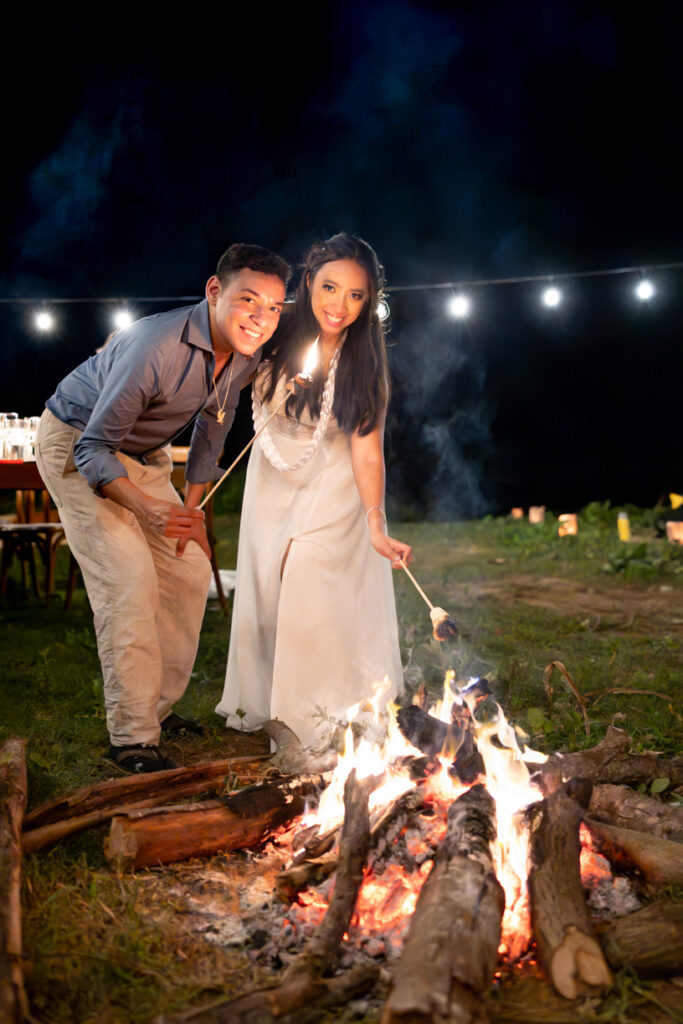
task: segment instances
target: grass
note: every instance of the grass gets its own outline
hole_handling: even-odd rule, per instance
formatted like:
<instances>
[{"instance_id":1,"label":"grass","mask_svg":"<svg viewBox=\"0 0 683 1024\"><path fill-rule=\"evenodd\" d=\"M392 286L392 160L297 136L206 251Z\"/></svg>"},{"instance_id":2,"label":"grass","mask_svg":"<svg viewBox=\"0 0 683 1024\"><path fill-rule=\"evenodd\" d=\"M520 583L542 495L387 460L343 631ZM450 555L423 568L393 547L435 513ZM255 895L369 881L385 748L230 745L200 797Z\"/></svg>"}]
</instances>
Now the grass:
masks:
<instances>
[{"instance_id":1,"label":"grass","mask_svg":"<svg viewBox=\"0 0 683 1024\"><path fill-rule=\"evenodd\" d=\"M443 524L401 524L392 531L415 546L414 573L434 603L444 606L460 623L460 639L447 647L433 642L427 609L404 573L395 575L402 653L411 686L423 681L437 694L446 668L454 667L459 677L486 675L507 714L530 734L532 745L548 751L577 749L598 742L616 714L638 748L673 754L681 751L683 678L682 625L683 551L654 536L651 513L630 510L635 541L625 546L616 537L616 512L599 505L583 512L578 537L558 539L552 522L539 527L503 519ZM189 933L161 882L176 869L119 877L108 869L102 851L103 831L93 831L26 859L24 867L24 923L28 992L35 1015L43 1022L143 1022L244 985L254 972L241 952L212 945ZM67 552L61 551L56 592L48 609L24 592L15 568L0 613L2 664L0 683L0 742L12 734L28 737L29 806L109 775L100 671L87 599L79 586L70 612L63 611ZM208 734L170 750L189 760L235 752L213 709L222 691L230 622L213 607L207 610L192 682L178 709L204 722ZM554 674L552 706L542 680L547 664L563 661L579 690L586 695L592 735L587 736L576 699L558 672ZM219 561L234 568L238 519L231 504L218 515ZM612 690L646 690L646 694L608 692ZM616 993L630 990L624 980Z\"/></svg>"}]
</instances>

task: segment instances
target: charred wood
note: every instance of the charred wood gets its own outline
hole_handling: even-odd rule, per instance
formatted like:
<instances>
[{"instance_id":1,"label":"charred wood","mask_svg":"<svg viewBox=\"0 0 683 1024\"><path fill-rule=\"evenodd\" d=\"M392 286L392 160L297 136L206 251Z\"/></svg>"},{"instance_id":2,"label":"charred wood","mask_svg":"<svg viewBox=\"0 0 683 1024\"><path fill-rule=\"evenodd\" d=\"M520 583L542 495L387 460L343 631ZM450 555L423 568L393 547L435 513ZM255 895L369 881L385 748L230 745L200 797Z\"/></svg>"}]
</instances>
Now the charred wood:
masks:
<instances>
[{"instance_id":1,"label":"charred wood","mask_svg":"<svg viewBox=\"0 0 683 1024\"><path fill-rule=\"evenodd\" d=\"M272 786L269 801L261 794L257 813L246 817L244 805L240 805L237 810L218 801L133 811L125 815L117 815L111 820L110 834L105 843L105 854L110 864L122 870L133 870L143 867L259 845L273 832L303 812L305 804L302 795L284 792Z\"/></svg>"},{"instance_id":2,"label":"charred wood","mask_svg":"<svg viewBox=\"0 0 683 1024\"><path fill-rule=\"evenodd\" d=\"M278 988L253 992L221 1004L192 1010L187 1013L167 1019L162 1017L160 1024L246 1024L317 1024L322 1020L329 1020L324 1011L365 995L373 988L379 974L378 966L362 964L331 978L302 979L300 990L290 990L290 1002L285 1004Z\"/></svg>"},{"instance_id":3,"label":"charred wood","mask_svg":"<svg viewBox=\"0 0 683 1024\"><path fill-rule=\"evenodd\" d=\"M490 984L497 960L505 893L496 878L491 858L490 843L495 837L495 804L485 788L479 784L457 799L450 808L447 835L439 850L432 871L423 885L382 1019L382 1024L470 1024L487 1020L481 997Z\"/></svg>"},{"instance_id":4,"label":"charred wood","mask_svg":"<svg viewBox=\"0 0 683 1024\"><path fill-rule=\"evenodd\" d=\"M473 733L468 709L463 704L462 715L455 714L452 722L447 724L438 720L416 705L409 705L398 710L397 717L399 728L406 739L430 758L442 753L452 758L452 769L463 784L472 784L480 774L484 774L484 763L478 751Z\"/></svg>"},{"instance_id":5,"label":"charred wood","mask_svg":"<svg viewBox=\"0 0 683 1024\"><path fill-rule=\"evenodd\" d=\"M683 900L666 899L660 900L624 917L612 922L600 932L601 944L611 966L616 970L627 966L646 978L674 974L683 974Z\"/></svg>"},{"instance_id":6,"label":"charred wood","mask_svg":"<svg viewBox=\"0 0 683 1024\"><path fill-rule=\"evenodd\" d=\"M542 765L534 766L532 780L547 795L558 789L570 778L585 778L595 783L628 785L635 787L643 783L648 784L656 778L668 777L673 788L683 783L683 756L665 760L653 754L633 754L629 752L630 738L626 732L610 724L604 740L592 748L567 754L554 754Z\"/></svg>"},{"instance_id":7,"label":"charred wood","mask_svg":"<svg viewBox=\"0 0 683 1024\"><path fill-rule=\"evenodd\" d=\"M618 867L637 870L649 883L658 884L683 885L683 844L630 829L619 828L587 818L586 823L600 852L609 859L611 863Z\"/></svg>"},{"instance_id":8,"label":"charred wood","mask_svg":"<svg viewBox=\"0 0 683 1024\"><path fill-rule=\"evenodd\" d=\"M25 755L26 739L8 739L0 749L0 1024L20 1024L28 1016L29 1008L24 986L22 965L21 886L21 823L27 800L27 781Z\"/></svg>"},{"instance_id":9,"label":"charred wood","mask_svg":"<svg viewBox=\"0 0 683 1024\"><path fill-rule=\"evenodd\" d=\"M594 787L588 813L595 819L617 827L626 828L644 832L677 842L683 842L683 806L676 804L666 804L655 798L635 791L627 786L607 785L598 785Z\"/></svg>"},{"instance_id":10,"label":"charred wood","mask_svg":"<svg viewBox=\"0 0 683 1024\"><path fill-rule=\"evenodd\" d=\"M269 1024L274 1021L290 1021L295 1024L304 1019L303 1013L312 1012L312 1004L333 994L336 1003L350 998L349 984L360 985L363 991L373 983L378 969L363 967L336 979L325 979L323 975L333 967L343 936L349 925L363 876L363 869L370 842L368 798L377 781L371 778L358 782L353 770L345 783L344 797L345 813L340 842L339 858L334 888L326 914L303 952L285 973L282 983L275 988L249 993L204 1013L198 1013L191 1018L204 1024Z\"/></svg>"},{"instance_id":11,"label":"charred wood","mask_svg":"<svg viewBox=\"0 0 683 1024\"><path fill-rule=\"evenodd\" d=\"M575 779L538 803L531 806L527 812L530 829L531 869L528 880L533 926L540 958L556 990L569 1000L611 985L612 977L594 932L584 900L580 872L580 850L579 827L590 799L592 784L585 780Z\"/></svg>"},{"instance_id":12,"label":"charred wood","mask_svg":"<svg viewBox=\"0 0 683 1024\"><path fill-rule=\"evenodd\" d=\"M244 781L253 781L262 771L263 758L239 757L197 763L191 766L143 775L134 775L93 784L67 796L56 798L35 808L25 816L23 828L25 832L67 819L84 816L109 808L117 809L123 805L152 806L168 803L208 790L225 778L232 776Z\"/></svg>"}]
</instances>

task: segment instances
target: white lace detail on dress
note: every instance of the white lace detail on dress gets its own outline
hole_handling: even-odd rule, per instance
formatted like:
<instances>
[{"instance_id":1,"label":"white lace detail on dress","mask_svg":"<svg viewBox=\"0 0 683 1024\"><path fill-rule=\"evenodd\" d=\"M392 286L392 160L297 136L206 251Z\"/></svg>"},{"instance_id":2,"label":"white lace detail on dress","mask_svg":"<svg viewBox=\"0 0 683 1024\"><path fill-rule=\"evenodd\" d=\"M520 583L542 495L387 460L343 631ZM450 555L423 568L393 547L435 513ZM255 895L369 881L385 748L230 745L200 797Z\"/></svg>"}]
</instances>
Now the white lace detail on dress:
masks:
<instances>
[{"instance_id":1,"label":"white lace detail on dress","mask_svg":"<svg viewBox=\"0 0 683 1024\"><path fill-rule=\"evenodd\" d=\"M331 360L328 374L323 391L320 415L312 437L311 443L305 450L300 459L291 464L287 463L279 453L270 435L269 428L264 429L258 439L259 443L264 454L273 467L279 471L294 471L303 467L311 458L325 436L331 415L334 398L336 371L342 346L340 345L336 350ZM262 429L267 419L255 384L252 388L252 407L254 428L256 432Z\"/></svg>"}]
</instances>

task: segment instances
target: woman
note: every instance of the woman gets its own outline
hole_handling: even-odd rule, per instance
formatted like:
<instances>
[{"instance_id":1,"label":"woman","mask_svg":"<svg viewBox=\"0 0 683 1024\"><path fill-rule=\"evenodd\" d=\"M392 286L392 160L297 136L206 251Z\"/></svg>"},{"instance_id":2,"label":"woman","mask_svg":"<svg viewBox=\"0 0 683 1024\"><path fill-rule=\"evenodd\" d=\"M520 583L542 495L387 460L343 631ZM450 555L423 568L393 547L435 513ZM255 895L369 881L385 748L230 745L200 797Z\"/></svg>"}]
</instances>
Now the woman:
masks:
<instances>
[{"instance_id":1,"label":"woman","mask_svg":"<svg viewBox=\"0 0 683 1024\"><path fill-rule=\"evenodd\" d=\"M239 540L236 590L225 689L217 710L231 726L253 729L276 717L293 729L305 747L323 749L350 705L373 696L375 686L389 676L392 697L403 686L390 564L410 559L411 548L385 534L383 434L389 388L385 343L377 309L384 273L371 246L355 236L341 233L309 250L292 310L282 317L271 358L261 366L253 390L256 429L287 394L287 382L302 370L307 351L318 336L318 362L310 389L295 391L254 445L248 467Z\"/></svg>"}]
</instances>

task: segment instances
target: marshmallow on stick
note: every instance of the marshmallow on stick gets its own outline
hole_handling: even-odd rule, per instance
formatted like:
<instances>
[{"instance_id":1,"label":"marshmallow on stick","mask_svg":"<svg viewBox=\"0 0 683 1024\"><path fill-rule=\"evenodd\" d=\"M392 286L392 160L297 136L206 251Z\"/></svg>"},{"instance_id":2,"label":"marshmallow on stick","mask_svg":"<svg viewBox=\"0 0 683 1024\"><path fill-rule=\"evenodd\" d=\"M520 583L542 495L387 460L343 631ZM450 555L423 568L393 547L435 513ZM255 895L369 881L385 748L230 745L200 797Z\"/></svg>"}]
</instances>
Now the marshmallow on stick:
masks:
<instances>
[{"instance_id":1,"label":"marshmallow on stick","mask_svg":"<svg viewBox=\"0 0 683 1024\"><path fill-rule=\"evenodd\" d=\"M420 586L417 581L404 562L401 562L401 566L408 576L427 605L430 609L430 616L433 628L433 635L438 641L442 642L456 636L458 631L457 625L454 619L442 608L434 606Z\"/></svg>"}]
</instances>

